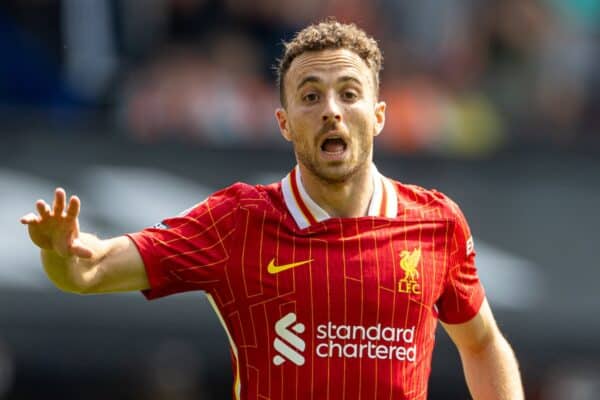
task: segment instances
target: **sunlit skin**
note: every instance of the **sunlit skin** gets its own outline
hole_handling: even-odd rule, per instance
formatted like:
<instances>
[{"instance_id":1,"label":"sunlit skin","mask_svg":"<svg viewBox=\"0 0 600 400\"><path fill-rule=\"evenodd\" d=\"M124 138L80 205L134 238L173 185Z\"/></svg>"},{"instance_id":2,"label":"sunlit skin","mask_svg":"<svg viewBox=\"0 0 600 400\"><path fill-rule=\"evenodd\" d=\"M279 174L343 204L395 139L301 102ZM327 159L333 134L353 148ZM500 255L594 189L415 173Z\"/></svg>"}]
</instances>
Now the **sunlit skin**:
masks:
<instances>
[{"instance_id":1,"label":"sunlit skin","mask_svg":"<svg viewBox=\"0 0 600 400\"><path fill-rule=\"evenodd\" d=\"M373 139L382 131L385 120L385 103L378 101L373 74L364 60L354 52L344 49L305 52L294 59L283 80L286 102L285 107L275 111L281 133L285 139L292 142L301 173L303 183L309 195L326 211L332 216L357 217L366 215L373 190L371 167L373 152Z\"/></svg>"}]
</instances>

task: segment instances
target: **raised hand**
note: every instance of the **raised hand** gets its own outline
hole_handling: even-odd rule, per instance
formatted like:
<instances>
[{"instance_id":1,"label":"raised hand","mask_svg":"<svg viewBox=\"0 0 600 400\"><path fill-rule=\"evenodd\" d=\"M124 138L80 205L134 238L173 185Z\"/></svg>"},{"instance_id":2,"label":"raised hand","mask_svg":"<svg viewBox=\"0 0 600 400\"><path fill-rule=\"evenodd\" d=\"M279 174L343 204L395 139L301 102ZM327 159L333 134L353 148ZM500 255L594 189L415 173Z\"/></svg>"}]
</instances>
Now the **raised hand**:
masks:
<instances>
[{"instance_id":1,"label":"raised hand","mask_svg":"<svg viewBox=\"0 0 600 400\"><path fill-rule=\"evenodd\" d=\"M57 188L55 191L54 200L52 208L43 200L39 199L36 203L36 207L38 214L30 213L24 216L20 220L21 223L28 226L29 234L33 243L42 249L54 251L62 257L66 257L75 256L85 258L89 258L93 255L92 250L83 244L80 239L80 234L78 218L81 204L80 199L76 196L71 196L67 206L66 201L66 194L63 188Z\"/></svg>"}]
</instances>

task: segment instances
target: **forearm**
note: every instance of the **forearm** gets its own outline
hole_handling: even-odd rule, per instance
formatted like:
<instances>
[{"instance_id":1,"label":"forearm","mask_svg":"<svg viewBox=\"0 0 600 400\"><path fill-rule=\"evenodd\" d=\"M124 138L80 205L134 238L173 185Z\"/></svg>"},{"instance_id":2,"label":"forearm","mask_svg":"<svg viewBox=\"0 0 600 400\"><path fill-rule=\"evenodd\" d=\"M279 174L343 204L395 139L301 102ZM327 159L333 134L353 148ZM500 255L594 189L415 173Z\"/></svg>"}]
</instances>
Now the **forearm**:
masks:
<instances>
[{"instance_id":1,"label":"forearm","mask_svg":"<svg viewBox=\"0 0 600 400\"><path fill-rule=\"evenodd\" d=\"M135 246L126 235L104 240L99 239L91 234L80 234L79 239L85 247L91 250L92 256L88 258L74 257L62 257L54 251L42 250L42 262L49 278L57 287L64 291L82 294L103 293L142 290L149 288L149 284L142 259Z\"/></svg>"},{"instance_id":2,"label":"forearm","mask_svg":"<svg viewBox=\"0 0 600 400\"><path fill-rule=\"evenodd\" d=\"M485 347L476 351L465 351L461 353L461 358L463 365L465 376L469 389L474 400L522 400L524 397L520 374L517 361L513 351L508 343L499 332Z\"/></svg>"},{"instance_id":3,"label":"forearm","mask_svg":"<svg viewBox=\"0 0 600 400\"><path fill-rule=\"evenodd\" d=\"M102 240L91 234L81 233L79 237L80 241L92 251L92 257L87 259L74 256L63 257L53 250L41 250L42 263L48 277L59 289L69 292L78 293L82 293L86 292L86 288L90 287L94 281L98 279L98 266L102 260L110 250L110 246L106 241Z\"/></svg>"},{"instance_id":4,"label":"forearm","mask_svg":"<svg viewBox=\"0 0 600 400\"><path fill-rule=\"evenodd\" d=\"M93 235L80 232L78 218L80 210L80 199L72 195L67 206L65 190L57 187L52 208L44 200L38 200L35 205L39 214L29 213L20 219L21 223L28 226L29 235L33 243L41 249L42 264L50 280L61 290L77 293L101 293L149 289L149 284L143 261L134 243L126 235L105 240L101 240Z\"/></svg>"}]
</instances>

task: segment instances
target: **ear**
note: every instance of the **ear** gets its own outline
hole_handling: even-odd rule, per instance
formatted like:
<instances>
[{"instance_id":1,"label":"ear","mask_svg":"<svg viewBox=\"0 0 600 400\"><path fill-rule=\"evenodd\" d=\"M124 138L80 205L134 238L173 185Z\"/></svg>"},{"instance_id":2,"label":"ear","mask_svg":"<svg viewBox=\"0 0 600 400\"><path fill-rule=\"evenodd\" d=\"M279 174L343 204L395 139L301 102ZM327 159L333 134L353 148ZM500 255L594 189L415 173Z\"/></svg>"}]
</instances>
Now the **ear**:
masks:
<instances>
[{"instance_id":1,"label":"ear","mask_svg":"<svg viewBox=\"0 0 600 400\"><path fill-rule=\"evenodd\" d=\"M288 118L286 110L283 108L278 108L275 112L275 116L277 120L280 132L283 137L288 141L292 141L292 135L289 126Z\"/></svg>"},{"instance_id":2,"label":"ear","mask_svg":"<svg viewBox=\"0 0 600 400\"><path fill-rule=\"evenodd\" d=\"M374 113L375 111L375 120L376 118L374 136L376 136L380 134L385 124L385 117L386 103L382 101L376 103Z\"/></svg>"}]
</instances>

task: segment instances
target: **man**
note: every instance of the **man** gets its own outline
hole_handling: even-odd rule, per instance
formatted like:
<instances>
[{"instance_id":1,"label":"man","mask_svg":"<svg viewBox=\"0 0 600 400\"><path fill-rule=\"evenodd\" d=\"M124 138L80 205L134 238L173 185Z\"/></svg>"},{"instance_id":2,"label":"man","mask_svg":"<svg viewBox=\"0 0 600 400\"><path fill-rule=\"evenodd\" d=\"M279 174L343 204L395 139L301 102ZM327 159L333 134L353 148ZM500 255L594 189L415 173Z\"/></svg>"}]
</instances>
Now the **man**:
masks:
<instances>
[{"instance_id":1,"label":"man","mask_svg":"<svg viewBox=\"0 0 600 400\"><path fill-rule=\"evenodd\" d=\"M372 163L373 138L381 132L385 121L385 103L378 101L381 54L375 41L358 28L329 20L303 29L286 47L278 68L282 108L275 113L282 136L292 142L298 164L282 181L267 186L236 184L214 194L181 215L138 233L102 240L78 230L79 198L72 196L67 205L65 191L57 188L52 208L42 200L37 202L37 213L24 216L32 241L42 249L43 265L50 279L62 290L79 293L100 293L141 289L149 299L190 290L205 290L229 337L235 377L234 392L235 399L345 399L362 398L425 399L436 325L439 318L460 352L469 389L475 399L523 399L516 358L497 327L476 274L473 243L467 224L458 207L443 194L390 180L380 174Z\"/></svg>"}]
</instances>

